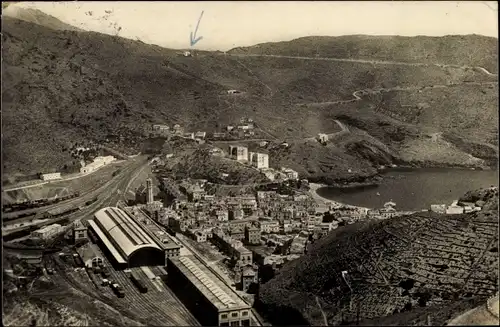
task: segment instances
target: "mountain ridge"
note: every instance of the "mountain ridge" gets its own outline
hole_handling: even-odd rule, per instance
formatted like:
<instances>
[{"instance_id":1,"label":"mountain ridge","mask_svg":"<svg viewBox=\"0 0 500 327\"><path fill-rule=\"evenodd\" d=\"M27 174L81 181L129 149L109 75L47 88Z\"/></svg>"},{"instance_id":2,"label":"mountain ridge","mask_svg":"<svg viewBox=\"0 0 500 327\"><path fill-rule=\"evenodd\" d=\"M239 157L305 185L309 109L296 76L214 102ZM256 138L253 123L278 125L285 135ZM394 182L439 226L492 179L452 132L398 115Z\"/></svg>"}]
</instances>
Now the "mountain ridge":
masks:
<instances>
[{"instance_id":1,"label":"mountain ridge","mask_svg":"<svg viewBox=\"0 0 500 327\"><path fill-rule=\"evenodd\" d=\"M243 116L250 116L272 141L289 141L290 148L271 157L271 165L286 165L299 171L304 177L328 181L360 180L375 175L379 164L422 162L440 165L485 167L485 161L495 161L497 156L493 148L473 147L479 140L497 147L496 118L497 78L475 70L452 67L418 66L377 66L367 63L236 56L195 50L194 57L185 57L178 51L101 33L56 30L6 16L3 23L4 58L3 63L4 81L2 85L3 117L7 127L4 132L4 171L11 175L36 173L41 171L73 169L78 165L67 151L80 141L104 143L136 154L147 135L143 130L151 123L180 124L191 130L221 131L225 125L234 124ZM324 146L312 140L319 132L332 133L338 128L337 119L350 128L348 133L334 134L332 141ZM439 90L431 85L444 85L449 104L460 112L460 116L450 113L436 95ZM228 89L237 89L245 92L237 97L226 94ZM400 103L408 99L411 109L401 110ZM367 90L357 93L358 101L348 101L356 90ZM440 125L432 123L436 117L450 123ZM446 131L442 139L426 135ZM470 151L484 159L469 160ZM324 105L301 107L304 103L324 103ZM473 121L479 122L483 127L479 130ZM417 149L427 147L424 154ZM469 101L477 104L472 110ZM478 84L464 84L470 80ZM328 101L342 101L337 104Z\"/></svg>"},{"instance_id":2,"label":"mountain ridge","mask_svg":"<svg viewBox=\"0 0 500 327\"><path fill-rule=\"evenodd\" d=\"M464 35L429 36L375 36L359 35L327 36L309 36L297 38L289 41L261 43L250 47L237 47L227 51L228 53L251 54L297 55L339 58L376 59L392 61L421 62L425 63L465 65L483 67L494 73L498 73L498 65L497 61L498 53L498 38L474 34ZM474 57L462 49L474 49ZM390 43L381 45L383 42Z\"/></svg>"}]
</instances>

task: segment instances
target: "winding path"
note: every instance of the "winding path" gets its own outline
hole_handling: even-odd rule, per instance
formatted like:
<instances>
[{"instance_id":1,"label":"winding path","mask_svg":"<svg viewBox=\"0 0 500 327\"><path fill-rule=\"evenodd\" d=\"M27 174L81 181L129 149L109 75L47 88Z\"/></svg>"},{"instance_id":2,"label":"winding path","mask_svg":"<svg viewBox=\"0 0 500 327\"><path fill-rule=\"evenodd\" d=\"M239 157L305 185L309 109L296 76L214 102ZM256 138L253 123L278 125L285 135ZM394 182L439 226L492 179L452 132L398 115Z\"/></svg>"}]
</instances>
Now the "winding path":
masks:
<instances>
[{"instance_id":1,"label":"winding path","mask_svg":"<svg viewBox=\"0 0 500 327\"><path fill-rule=\"evenodd\" d=\"M395 91L417 91L429 89L447 88L462 85L495 85L499 82L462 82L464 83L441 84L426 86L410 86L404 87L398 86L390 88L363 89L354 91L352 94L353 98L348 100L341 100L320 102L304 103L296 104L296 106L317 107L340 104L344 104L359 101L363 99L360 95L374 94L378 94L390 92Z\"/></svg>"},{"instance_id":2,"label":"winding path","mask_svg":"<svg viewBox=\"0 0 500 327\"><path fill-rule=\"evenodd\" d=\"M238 57L259 57L282 58L290 59L311 60L345 62L365 63L369 64L390 65L417 66L429 67L433 66L443 68L473 69L479 70L486 74L490 76L498 76L498 74L491 73L483 67L475 66L477 67L462 65L464 66L456 65L443 64L431 63L417 63L394 61L385 61L362 59L337 58L327 57L314 57L296 56L276 55L254 54L229 54L229 56Z\"/></svg>"},{"instance_id":3,"label":"winding path","mask_svg":"<svg viewBox=\"0 0 500 327\"><path fill-rule=\"evenodd\" d=\"M417 63L393 61L385 61L361 59L335 58L327 57L316 57L294 56L276 55L254 54L228 54L233 57L257 57L280 58L304 60L334 61L339 62L349 62L370 64L411 66L416 67L429 67L450 68L479 71L489 76L498 77L498 74L492 73L483 67L477 66L466 66L431 63ZM362 99L359 94L376 94L381 92L422 90L432 88L442 88L451 87L459 85L489 85L498 84L498 80L493 82L474 82L452 83L446 85L416 86L402 87L400 86L389 88L367 89L357 90L352 93L353 98L348 100L329 101L312 103L304 103L296 104L296 106L320 106L342 104L359 101ZM242 65L243 65L240 61L236 60Z\"/></svg>"}]
</instances>

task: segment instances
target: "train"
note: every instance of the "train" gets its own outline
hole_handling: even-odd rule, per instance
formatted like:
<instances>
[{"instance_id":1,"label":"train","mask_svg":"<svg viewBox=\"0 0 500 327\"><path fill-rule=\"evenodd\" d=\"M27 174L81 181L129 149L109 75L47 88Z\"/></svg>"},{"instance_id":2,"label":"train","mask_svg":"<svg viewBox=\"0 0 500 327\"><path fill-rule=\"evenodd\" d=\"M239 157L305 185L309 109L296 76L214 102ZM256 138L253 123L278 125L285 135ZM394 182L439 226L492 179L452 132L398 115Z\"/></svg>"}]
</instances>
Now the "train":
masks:
<instances>
[{"instance_id":1,"label":"train","mask_svg":"<svg viewBox=\"0 0 500 327\"><path fill-rule=\"evenodd\" d=\"M80 196L80 192L75 192L75 193L60 197L52 199L41 199L8 204L2 206L2 211L5 213L26 210L36 208L58 203L70 199L75 198Z\"/></svg>"},{"instance_id":2,"label":"train","mask_svg":"<svg viewBox=\"0 0 500 327\"><path fill-rule=\"evenodd\" d=\"M75 253L73 256L74 258L75 265L78 267L84 267L84 264L82 260L79 255Z\"/></svg>"},{"instance_id":3,"label":"train","mask_svg":"<svg viewBox=\"0 0 500 327\"><path fill-rule=\"evenodd\" d=\"M111 283L111 287L114 292L119 298L123 298L125 297L125 293L120 285L116 283Z\"/></svg>"},{"instance_id":4,"label":"train","mask_svg":"<svg viewBox=\"0 0 500 327\"><path fill-rule=\"evenodd\" d=\"M103 266L101 272L102 277L105 278L109 278L110 276L110 272L108 268L108 267Z\"/></svg>"},{"instance_id":5,"label":"train","mask_svg":"<svg viewBox=\"0 0 500 327\"><path fill-rule=\"evenodd\" d=\"M22 218L32 217L32 219L45 219L56 218L65 215L70 214L83 209L84 206L79 206L81 207L67 209L67 207L59 208L41 212L24 213L13 217L8 218L4 218L3 221L9 221L16 220ZM85 207L97 201L98 197L93 198L93 199L86 202Z\"/></svg>"},{"instance_id":6,"label":"train","mask_svg":"<svg viewBox=\"0 0 500 327\"><path fill-rule=\"evenodd\" d=\"M146 285L143 280L142 280L133 272L131 272L130 277L133 283L141 293L145 293L149 290L148 289Z\"/></svg>"},{"instance_id":7,"label":"train","mask_svg":"<svg viewBox=\"0 0 500 327\"><path fill-rule=\"evenodd\" d=\"M80 210L80 208L72 208L62 211L60 210L62 209L53 209L53 210L34 213L26 213L18 215L13 217L7 218L3 218L3 222L18 220L18 219L31 217L31 220L40 219L51 219L61 217L61 216L70 214Z\"/></svg>"},{"instance_id":8,"label":"train","mask_svg":"<svg viewBox=\"0 0 500 327\"><path fill-rule=\"evenodd\" d=\"M85 202L85 205L88 206L92 204L98 200L98 197L94 197L94 198L90 200Z\"/></svg>"},{"instance_id":9,"label":"train","mask_svg":"<svg viewBox=\"0 0 500 327\"><path fill-rule=\"evenodd\" d=\"M97 237L93 231L89 229L87 233L87 234L89 238L93 244L97 244L98 240Z\"/></svg>"}]
</instances>

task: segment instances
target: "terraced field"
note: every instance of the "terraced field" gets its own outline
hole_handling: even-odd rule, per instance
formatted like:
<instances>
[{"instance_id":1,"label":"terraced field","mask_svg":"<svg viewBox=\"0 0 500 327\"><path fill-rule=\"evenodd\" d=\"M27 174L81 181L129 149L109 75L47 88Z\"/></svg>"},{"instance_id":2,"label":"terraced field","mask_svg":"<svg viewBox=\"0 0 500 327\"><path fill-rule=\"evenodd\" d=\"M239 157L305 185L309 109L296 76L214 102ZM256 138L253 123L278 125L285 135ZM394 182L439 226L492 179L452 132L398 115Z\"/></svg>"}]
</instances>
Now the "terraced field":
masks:
<instances>
[{"instance_id":1,"label":"terraced field","mask_svg":"<svg viewBox=\"0 0 500 327\"><path fill-rule=\"evenodd\" d=\"M277 277L262 287L260 308L281 323L285 323L277 318L300 312L306 321L316 324L323 323L322 312L326 312L328 323L351 322L379 317L421 308L436 308L448 305L459 299L476 299L481 301L493 295L498 289L498 214L495 210L462 215L443 215L420 213L380 222L357 223L338 230L314 245L307 255L285 266ZM432 313L433 321L445 322L454 311L450 310L442 314L437 311ZM276 305L286 299L285 303L278 311ZM320 301L318 306L316 296Z\"/></svg>"}]
</instances>

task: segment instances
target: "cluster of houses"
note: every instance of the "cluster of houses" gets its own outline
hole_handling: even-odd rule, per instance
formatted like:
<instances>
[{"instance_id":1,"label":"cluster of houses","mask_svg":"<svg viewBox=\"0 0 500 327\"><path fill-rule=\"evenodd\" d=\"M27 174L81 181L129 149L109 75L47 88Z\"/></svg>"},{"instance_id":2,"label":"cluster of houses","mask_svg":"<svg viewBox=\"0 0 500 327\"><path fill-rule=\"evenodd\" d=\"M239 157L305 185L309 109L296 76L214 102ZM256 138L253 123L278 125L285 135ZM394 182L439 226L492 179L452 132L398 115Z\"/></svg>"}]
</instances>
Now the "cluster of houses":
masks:
<instances>
[{"instance_id":1,"label":"cluster of houses","mask_svg":"<svg viewBox=\"0 0 500 327\"><path fill-rule=\"evenodd\" d=\"M167 225L173 230L189 235L193 240L202 243L211 242L222 252L229 256L235 264L236 273L241 273L241 268L249 264L264 264L270 260L278 264L304 254L307 248L309 235L314 234L324 235L339 227L339 222L342 218L354 216L361 217L362 213L335 209L340 219L329 222L323 222L323 212L312 197L308 194L283 195L273 191L259 191L254 194L231 197L217 197L208 194L205 188L207 180L185 180L179 183L169 179L163 179L163 190L175 198L171 208L162 208L158 210L155 216L162 224ZM262 247L271 251L267 255L262 257ZM258 258L253 263L251 258ZM252 270L247 267L246 272Z\"/></svg>"},{"instance_id":2,"label":"cluster of houses","mask_svg":"<svg viewBox=\"0 0 500 327\"><path fill-rule=\"evenodd\" d=\"M207 133L204 131L189 132L185 132L183 127L179 124L175 124L171 129L168 125L160 124L153 124L149 132L156 136L161 136L165 137L176 136L194 140L200 144L204 143L207 136Z\"/></svg>"},{"instance_id":3,"label":"cluster of houses","mask_svg":"<svg viewBox=\"0 0 500 327\"><path fill-rule=\"evenodd\" d=\"M460 204L458 200L454 200L452 204L448 206L445 204L435 204L430 206L430 211L441 214L461 214L468 213L481 210L481 203L461 203Z\"/></svg>"},{"instance_id":4,"label":"cluster of houses","mask_svg":"<svg viewBox=\"0 0 500 327\"><path fill-rule=\"evenodd\" d=\"M241 163L249 164L254 167L260 170L269 180L274 181L297 180L300 178L298 172L290 168L282 167L279 170L269 167L269 155L265 153L256 151L249 151L248 147L238 145L234 146L230 145L228 149L229 157L234 160Z\"/></svg>"},{"instance_id":5,"label":"cluster of houses","mask_svg":"<svg viewBox=\"0 0 500 327\"><path fill-rule=\"evenodd\" d=\"M233 125L227 125L224 131L220 132L214 132L212 136L214 140L237 139L251 138L255 136L255 126L254 122L252 118L241 118L239 124ZM235 94L240 92L236 90L229 90L227 94Z\"/></svg>"},{"instance_id":6,"label":"cluster of houses","mask_svg":"<svg viewBox=\"0 0 500 327\"><path fill-rule=\"evenodd\" d=\"M205 139L211 138L215 140L238 139L250 138L255 136L255 125L253 119L249 118L242 118L238 125L230 125L226 126L224 131L220 132L215 132L210 135L204 131L190 132L186 132L182 126L176 123L171 129L169 125L161 124L154 124L145 131L157 136L161 136L165 137L176 136L195 140L200 143L204 143ZM234 89L229 91L235 91Z\"/></svg>"},{"instance_id":7,"label":"cluster of houses","mask_svg":"<svg viewBox=\"0 0 500 327\"><path fill-rule=\"evenodd\" d=\"M366 214L367 218L378 219L387 219L399 216L408 215L414 213L413 211L400 211L395 208L396 207L396 203L395 203L391 201L385 203L382 209L366 210ZM362 218L362 214L361 216L356 218ZM359 210L357 211L363 211L363 209Z\"/></svg>"}]
</instances>

